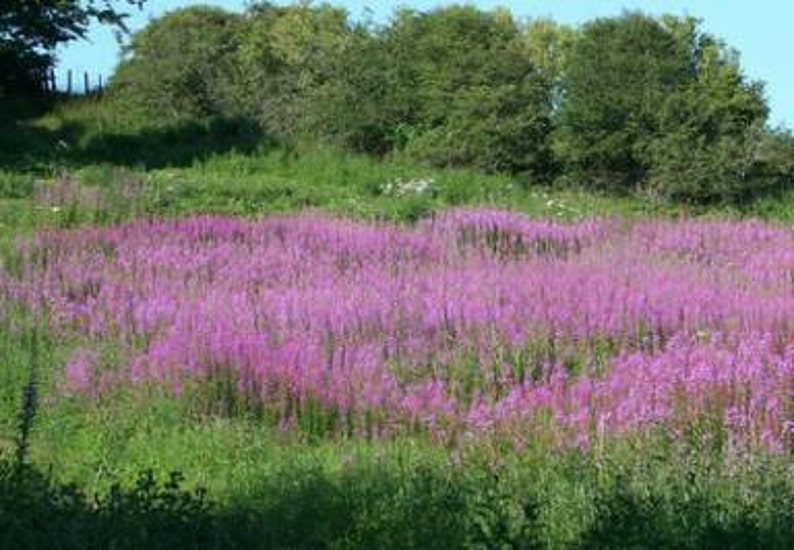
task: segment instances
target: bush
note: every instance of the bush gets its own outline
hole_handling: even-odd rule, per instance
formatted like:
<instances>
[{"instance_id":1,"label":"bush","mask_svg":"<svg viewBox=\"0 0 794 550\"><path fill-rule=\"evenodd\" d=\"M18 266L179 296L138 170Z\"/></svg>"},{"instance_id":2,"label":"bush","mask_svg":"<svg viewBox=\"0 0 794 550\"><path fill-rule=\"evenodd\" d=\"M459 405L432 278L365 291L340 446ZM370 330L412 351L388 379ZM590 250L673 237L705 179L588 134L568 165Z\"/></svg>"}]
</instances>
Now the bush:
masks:
<instances>
[{"instance_id":1,"label":"bush","mask_svg":"<svg viewBox=\"0 0 794 550\"><path fill-rule=\"evenodd\" d=\"M645 185L664 198L698 202L735 199L748 184L753 147L758 143L756 128L762 127L768 113L759 84L746 81L734 54L715 38L698 30L696 20L671 17L655 18L639 13L629 13L619 18L598 19L585 25L566 61L562 81L563 97L555 143L557 152L570 174L592 186L627 193Z\"/></svg>"},{"instance_id":2,"label":"bush","mask_svg":"<svg viewBox=\"0 0 794 550\"><path fill-rule=\"evenodd\" d=\"M243 92L248 113L258 122L267 133L293 143L312 126L311 116L326 105L316 105L316 95L321 86L335 77L335 69L341 59L346 59L352 38L352 32L346 11L326 4L315 6L303 2L287 7L277 7L268 3L257 4L249 11L246 28L241 37L241 47L238 61L245 74Z\"/></svg>"},{"instance_id":3,"label":"bush","mask_svg":"<svg viewBox=\"0 0 794 550\"><path fill-rule=\"evenodd\" d=\"M506 11L484 12L471 7L449 7L426 13L402 11L381 37L383 47L389 54L389 62L384 80L389 85L382 109L395 115L391 126L391 146L414 160L440 166L470 166L491 171L529 172L546 175L549 170L547 136L551 129L552 85L522 50L520 28Z\"/></svg>"},{"instance_id":4,"label":"bush","mask_svg":"<svg viewBox=\"0 0 794 550\"><path fill-rule=\"evenodd\" d=\"M148 117L169 119L198 118L212 116L233 116L240 111L239 83L241 78L235 58L243 25L243 17L217 8L193 7L172 12L154 21L136 35L124 54L124 58L111 82L111 92L129 109L131 105L144 111Z\"/></svg>"}]
</instances>

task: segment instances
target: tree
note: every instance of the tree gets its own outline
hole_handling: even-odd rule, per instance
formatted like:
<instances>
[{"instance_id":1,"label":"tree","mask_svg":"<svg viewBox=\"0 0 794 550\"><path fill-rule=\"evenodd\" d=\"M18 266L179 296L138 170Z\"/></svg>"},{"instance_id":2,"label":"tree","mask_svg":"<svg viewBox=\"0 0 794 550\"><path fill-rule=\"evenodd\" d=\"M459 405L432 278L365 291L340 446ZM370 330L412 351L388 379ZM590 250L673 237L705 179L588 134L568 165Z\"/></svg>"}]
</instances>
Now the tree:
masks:
<instances>
[{"instance_id":1,"label":"tree","mask_svg":"<svg viewBox=\"0 0 794 550\"><path fill-rule=\"evenodd\" d=\"M776 129L764 133L762 141L759 147L758 158L772 184L778 187L777 192L794 190L794 135L791 131L783 129Z\"/></svg>"},{"instance_id":2,"label":"tree","mask_svg":"<svg viewBox=\"0 0 794 550\"><path fill-rule=\"evenodd\" d=\"M521 48L519 27L508 12L503 10L485 12L469 6L453 6L426 12L400 10L390 25L380 31L370 45L367 60L374 60L378 70L377 76L371 69L340 71L340 79L355 74L358 82L366 78L365 89L375 92L380 105L362 102L376 118L364 128L379 130L381 136L367 141L379 143L379 149L391 149L420 162L444 166L473 166L490 171L543 172L548 158L545 149L546 136L550 128L551 87ZM356 82L350 82L348 88L355 88Z\"/></svg>"},{"instance_id":3,"label":"tree","mask_svg":"<svg viewBox=\"0 0 794 550\"><path fill-rule=\"evenodd\" d=\"M538 19L529 21L522 31L519 41L519 48L528 58L537 71L541 74L544 80L552 85L553 105L555 110L559 109L562 95L563 72L572 48L576 41L578 31L571 27L557 23L549 19Z\"/></svg>"},{"instance_id":4,"label":"tree","mask_svg":"<svg viewBox=\"0 0 794 550\"><path fill-rule=\"evenodd\" d=\"M125 15L117 4L141 6L146 0L90 0L86 3L77 0L6 0L0 4L0 93L28 91L35 88L39 74L53 65L55 48L64 43L85 37L93 20L124 30Z\"/></svg>"},{"instance_id":5,"label":"tree","mask_svg":"<svg viewBox=\"0 0 794 550\"><path fill-rule=\"evenodd\" d=\"M332 79L340 60L345 58L353 42L353 30L345 10L325 4L315 6L308 2L300 2L288 7L280 7L267 3L256 4L249 10L247 27L241 39L241 48L238 58L246 76L246 93L250 112L269 134L292 140L299 134L313 128L312 112L318 90Z\"/></svg>"},{"instance_id":6,"label":"tree","mask_svg":"<svg viewBox=\"0 0 794 550\"><path fill-rule=\"evenodd\" d=\"M585 25L571 50L563 71L563 98L555 144L559 156L567 165L569 175L589 185L616 191L632 191L644 188L656 196L668 199L702 202L734 200L753 184L758 145L767 114L762 85L745 80L738 61L738 55L712 36L699 31L697 19L668 16L658 19L638 13L628 13L619 18L599 19Z\"/></svg>"},{"instance_id":7,"label":"tree","mask_svg":"<svg viewBox=\"0 0 794 550\"><path fill-rule=\"evenodd\" d=\"M240 90L242 74L236 59L245 22L243 16L217 8L198 6L173 11L154 21L134 36L129 46L125 48L124 58L111 82L110 93L124 99L127 105L140 108L150 117L168 120L240 115L244 99Z\"/></svg>"},{"instance_id":8,"label":"tree","mask_svg":"<svg viewBox=\"0 0 794 550\"><path fill-rule=\"evenodd\" d=\"M712 36L698 31L696 20L667 17L665 24L676 37L680 51L688 60L689 68L686 79L658 105L659 133L646 150L646 159L650 166L645 186L655 195L679 201L734 203L754 192L753 188L765 186L762 148L766 139L764 128L768 113L761 83L749 81L743 76L737 53Z\"/></svg>"},{"instance_id":9,"label":"tree","mask_svg":"<svg viewBox=\"0 0 794 550\"><path fill-rule=\"evenodd\" d=\"M649 167L643 151L659 131L658 110L665 98L675 91L686 77L689 66L687 57L679 55L679 46L674 36L658 20L639 13L630 13L618 18L597 19L585 25L568 55L562 83L563 97L556 143L557 153L577 179L599 187L615 190L630 190L643 180Z\"/></svg>"}]
</instances>

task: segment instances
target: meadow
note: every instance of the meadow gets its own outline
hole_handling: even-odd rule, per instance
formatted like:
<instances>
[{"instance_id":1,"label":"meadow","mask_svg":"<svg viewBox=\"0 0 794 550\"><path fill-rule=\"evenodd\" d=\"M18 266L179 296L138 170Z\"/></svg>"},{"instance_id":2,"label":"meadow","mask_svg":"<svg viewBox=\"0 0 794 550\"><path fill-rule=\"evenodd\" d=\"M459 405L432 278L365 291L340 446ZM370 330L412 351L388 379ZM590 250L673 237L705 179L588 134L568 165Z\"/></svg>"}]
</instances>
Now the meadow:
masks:
<instances>
[{"instance_id":1,"label":"meadow","mask_svg":"<svg viewBox=\"0 0 794 550\"><path fill-rule=\"evenodd\" d=\"M125 126L108 104L87 99L61 105L2 134L0 185L0 547L393 548L787 548L794 533L794 478L791 472L794 266L791 199L782 194L735 206L684 204L530 182L520 177L414 164L394 157L377 159L306 140L287 147L210 123L147 131Z\"/></svg>"},{"instance_id":2,"label":"meadow","mask_svg":"<svg viewBox=\"0 0 794 550\"><path fill-rule=\"evenodd\" d=\"M186 168L147 172L91 165L51 181L16 175L29 189L8 202L0 281L4 474L4 543L32 547L179 545L194 547L419 548L786 547L791 538L794 485L790 464L793 436L794 231L782 222L731 219L723 214L701 218L643 215L642 204L540 189L523 195L528 215L477 195L480 188L509 197L511 180L460 172L431 173L318 150L285 162L279 153L217 157ZM216 166L258 166L248 177L266 183L313 172L317 158L348 163L346 184L364 212L320 204L287 203L259 216L252 198L229 199L234 190L255 194L255 186L222 187ZM445 205L444 183L471 193L463 206Z\"/></svg>"},{"instance_id":3,"label":"meadow","mask_svg":"<svg viewBox=\"0 0 794 550\"><path fill-rule=\"evenodd\" d=\"M794 233L756 223L646 222L623 228L619 221L599 220L564 226L497 210L447 211L410 229L359 223L313 215L268 218L258 223L211 216L168 222L138 222L111 228L37 234L31 243L20 245L1 280L7 308L17 303L33 315L45 316L58 339L75 342L58 388L65 394L96 400L122 386L165 385L175 397L196 392L196 407L226 416L249 408L281 430L304 429L312 436L339 435L379 440L418 431L449 445L468 438L505 437L519 448L545 438L560 446L588 447L611 435L663 427L682 437L700 421L715 423L713 436L737 451L761 447L785 452L793 425L789 403L794 353L791 343Z\"/></svg>"},{"instance_id":4,"label":"meadow","mask_svg":"<svg viewBox=\"0 0 794 550\"><path fill-rule=\"evenodd\" d=\"M3 3L0 30L0 548L228 548L383 549L790 548L794 539L794 134L773 122L765 85L746 74L737 51L694 17L628 11L573 26L465 4L400 10L381 24L331 4L250 2L242 13L194 5L163 14L130 36L107 87L80 98L59 91L47 76L67 42L86 37L93 22L122 34L126 2Z\"/></svg>"}]
</instances>

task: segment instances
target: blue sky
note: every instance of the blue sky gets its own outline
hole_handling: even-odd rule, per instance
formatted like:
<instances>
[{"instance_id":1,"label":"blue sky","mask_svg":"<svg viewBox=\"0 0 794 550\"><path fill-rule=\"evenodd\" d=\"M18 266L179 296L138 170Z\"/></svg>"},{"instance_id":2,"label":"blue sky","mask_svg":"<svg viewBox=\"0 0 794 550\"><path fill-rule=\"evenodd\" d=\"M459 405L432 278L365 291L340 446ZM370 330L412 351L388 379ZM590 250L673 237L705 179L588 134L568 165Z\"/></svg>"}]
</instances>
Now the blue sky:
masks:
<instances>
[{"instance_id":1,"label":"blue sky","mask_svg":"<svg viewBox=\"0 0 794 550\"><path fill-rule=\"evenodd\" d=\"M782 124L794 130L794 62L788 48L793 32L791 24L794 19L794 2L787 0L538 0L531 1L488 0L466 1L486 10L501 6L508 8L518 17L550 17L561 22L577 24L596 17L620 14L624 9L639 10L654 14L669 13L694 16L703 20L702 29L722 38L741 53L742 64L749 78L764 80L771 109L770 122L774 125ZM80 74L84 71L105 76L111 74L119 56L119 47L112 33L108 29L96 28L90 34L89 41L71 44L59 51L59 72L70 69ZM135 10L128 22L133 30L143 27L150 19L170 10L190 5L205 4L220 6L233 10L242 10L248 2L244 0L148 0L142 11ZM385 21L397 6L403 6L424 10L454 2L434 0L408 0L400 2L389 2L366 0L331 0L332 4L346 7L353 17L362 16L369 7L376 21ZM291 2L275 2L286 5Z\"/></svg>"}]
</instances>

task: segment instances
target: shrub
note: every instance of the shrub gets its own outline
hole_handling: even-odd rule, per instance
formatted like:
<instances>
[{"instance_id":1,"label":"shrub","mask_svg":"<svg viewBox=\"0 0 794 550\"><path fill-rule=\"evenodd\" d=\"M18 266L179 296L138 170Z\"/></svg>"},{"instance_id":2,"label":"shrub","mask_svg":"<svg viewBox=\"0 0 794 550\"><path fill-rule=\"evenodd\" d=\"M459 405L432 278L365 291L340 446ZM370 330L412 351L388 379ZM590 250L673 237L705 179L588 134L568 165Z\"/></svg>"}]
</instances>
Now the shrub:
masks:
<instances>
[{"instance_id":1,"label":"shrub","mask_svg":"<svg viewBox=\"0 0 794 550\"><path fill-rule=\"evenodd\" d=\"M175 119L212 116L231 116L240 111L239 85L240 77L234 56L238 48L243 17L220 9L205 7L192 7L172 12L153 22L137 34L125 52L125 57L112 80L111 91L120 99L141 109L150 117Z\"/></svg>"}]
</instances>

